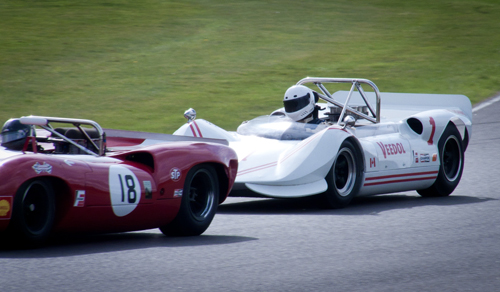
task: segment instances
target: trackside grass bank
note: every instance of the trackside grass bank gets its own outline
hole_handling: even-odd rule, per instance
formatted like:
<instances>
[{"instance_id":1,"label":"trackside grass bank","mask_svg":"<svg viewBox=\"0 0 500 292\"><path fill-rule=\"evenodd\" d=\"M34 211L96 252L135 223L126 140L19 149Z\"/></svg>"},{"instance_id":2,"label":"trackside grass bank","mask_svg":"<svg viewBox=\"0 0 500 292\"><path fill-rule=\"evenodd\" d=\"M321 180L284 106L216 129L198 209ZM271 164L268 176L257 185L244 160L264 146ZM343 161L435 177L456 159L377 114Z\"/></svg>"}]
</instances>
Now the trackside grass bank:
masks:
<instances>
[{"instance_id":1,"label":"trackside grass bank","mask_svg":"<svg viewBox=\"0 0 500 292\"><path fill-rule=\"evenodd\" d=\"M355 77L372 79L381 91L466 94L475 102L493 96L500 88L500 5L497 0L442 0L401 1L397 0L251 1L244 0L222 1L98 0L66 1L0 0L0 124L9 118L32 114L94 119L104 127L170 133L184 123L183 111L194 106L199 116L227 129L235 129L242 120L269 113L280 105L285 89L305 76L329 77Z\"/></svg>"}]
</instances>

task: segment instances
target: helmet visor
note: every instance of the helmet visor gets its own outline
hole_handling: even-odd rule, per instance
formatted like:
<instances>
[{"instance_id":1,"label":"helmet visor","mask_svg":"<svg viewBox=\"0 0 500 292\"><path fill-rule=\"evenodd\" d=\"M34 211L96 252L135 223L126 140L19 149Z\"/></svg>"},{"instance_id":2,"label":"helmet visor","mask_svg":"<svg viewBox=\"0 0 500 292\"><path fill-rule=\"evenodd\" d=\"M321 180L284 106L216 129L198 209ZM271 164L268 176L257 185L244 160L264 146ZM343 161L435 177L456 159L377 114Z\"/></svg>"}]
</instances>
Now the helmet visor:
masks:
<instances>
[{"instance_id":1,"label":"helmet visor","mask_svg":"<svg viewBox=\"0 0 500 292\"><path fill-rule=\"evenodd\" d=\"M290 113L298 111L303 108L307 106L310 102L310 95L309 93L305 95L304 96L292 99L286 100L284 100L284 107L286 112Z\"/></svg>"},{"instance_id":2,"label":"helmet visor","mask_svg":"<svg viewBox=\"0 0 500 292\"><path fill-rule=\"evenodd\" d=\"M6 132L1 133L2 143L6 143L14 141L25 138L26 136L26 132L21 130L22 131L18 131Z\"/></svg>"}]
</instances>

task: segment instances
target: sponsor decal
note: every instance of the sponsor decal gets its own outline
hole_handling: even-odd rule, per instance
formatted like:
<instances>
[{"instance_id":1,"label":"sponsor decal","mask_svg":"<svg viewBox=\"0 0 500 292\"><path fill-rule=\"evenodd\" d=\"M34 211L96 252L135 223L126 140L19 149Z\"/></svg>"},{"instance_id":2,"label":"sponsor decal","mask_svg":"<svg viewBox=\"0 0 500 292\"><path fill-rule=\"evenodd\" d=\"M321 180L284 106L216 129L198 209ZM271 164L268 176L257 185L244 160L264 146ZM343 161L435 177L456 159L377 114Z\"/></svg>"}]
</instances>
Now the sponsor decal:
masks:
<instances>
[{"instance_id":1,"label":"sponsor decal","mask_svg":"<svg viewBox=\"0 0 500 292\"><path fill-rule=\"evenodd\" d=\"M46 172L50 174L51 174L52 170L52 166L49 164L45 162L42 163L44 164L40 164L39 162L36 162L32 167L38 175L39 174L43 172Z\"/></svg>"},{"instance_id":2,"label":"sponsor decal","mask_svg":"<svg viewBox=\"0 0 500 292\"><path fill-rule=\"evenodd\" d=\"M430 155L427 153L421 153L420 156L420 163L426 163L430 162Z\"/></svg>"},{"instance_id":3,"label":"sponsor decal","mask_svg":"<svg viewBox=\"0 0 500 292\"><path fill-rule=\"evenodd\" d=\"M431 160L431 155L428 153L422 153L414 152L413 156L414 156L415 163L429 163ZM432 158L433 160L431 161L437 161L435 160L434 160L434 156ZM435 155L437 156L438 155L434 154Z\"/></svg>"},{"instance_id":4,"label":"sponsor decal","mask_svg":"<svg viewBox=\"0 0 500 292\"><path fill-rule=\"evenodd\" d=\"M0 219L9 219L11 215L12 197L0 197Z\"/></svg>"},{"instance_id":5,"label":"sponsor decal","mask_svg":"<svg viewBox=\"0 0 500 292\"><path fill-rule=\"evenodd\" d=\"M115 215L121 217L128 215L137 207L141 197L141 186L135 174L129 169L120 165L111 165L109 171L109 188L112 208Z\"/></svg>"},{"instance_id":6,"label":"sponsor decal","mask_svg":"<svg viewBox=\"0 0 500 292\"><path fill-rule=\"evenodd\" d=\"M437 155L435 152L432 156L432 160L433 162L437 161Z\"/></svg>"},{"instance_id":7,"label":"sponsor decal","mask_svg":"<svg viewBox=\"0 0 500 292\"><path fill-rule=\"evenodd\" d=\"M152 199L152 186L151 181L143 181L143 183L145 191L145 198L148 199Z\"/></svg>"},{"instance_id":8,"label":"sponsor decal","mask_svg":"<svg viewBox=\"0 0 500 292\"><path fill-rule=\"evenodd\" d=\"M405 154L406 152L402 143L392 143L386 144L381 142L377 142L377 143L381 149L385 159L387 156Z\"/></svg>"},{"instance_id":9,"label":"sponsor decal","mask_svg":"<svg viewBox=\"0 0 500 292\"><path fill-rule=\"evenodd\" d=\"M183 191L183 189L175 189L174 192L174 198L182 197Z\"/></svg>"},{"instance_id":10,"label":"sponsor decal","mask_svg":"<svg viewBox=\"0 0 500 292\"><path fill-rule=\"evenodd\" d=\"M175 167L170 170L170 176L172 180L176 182L180 180L181 178L181 171L177 168Z\"/></svg>"},{"instance_id":11,"label":"sponsor decal","mask_svg":"<svg viewBox=\"0 0 500 292\"><path fill-rule=\"evenodd\" d=\"M65 164L67 164L68 166L72 166L76 163L73 161L72 161L66 159L64 160Z\"/></svg>"},{"instance_id":12,"label":"sponsor decal","mask_svg":"<svg viewBox=\"0 0 500 292\"><path fill-rule=\"evenodd\" d=\"M74 207L84 207L85 205L85 190L77 190L76 193L74 205Z\"/></svg>"}]
</instances>

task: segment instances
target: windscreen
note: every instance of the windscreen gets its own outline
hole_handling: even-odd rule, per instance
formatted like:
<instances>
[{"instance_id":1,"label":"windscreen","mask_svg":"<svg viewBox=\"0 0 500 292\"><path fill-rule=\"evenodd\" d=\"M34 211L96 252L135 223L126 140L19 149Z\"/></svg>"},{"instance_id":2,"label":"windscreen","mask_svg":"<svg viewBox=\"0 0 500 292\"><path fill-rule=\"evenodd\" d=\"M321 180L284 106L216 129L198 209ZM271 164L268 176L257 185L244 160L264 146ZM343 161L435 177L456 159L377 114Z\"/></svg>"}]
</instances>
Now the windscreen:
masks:
<instances>
[{"instance_id":1,"label":"windscreen","mask_svg":"<svg viewBox=\"0 0 500 292\"><path fill-rule=\"evenodd\" d=\"M285 116L262 116L243 123L237 128L237 133L243 135L252 135L270 139L285 140L303 140L320 131L326 128L328 125L320 124L309 124L296 122Z\"/></svg>"}]
</instances>

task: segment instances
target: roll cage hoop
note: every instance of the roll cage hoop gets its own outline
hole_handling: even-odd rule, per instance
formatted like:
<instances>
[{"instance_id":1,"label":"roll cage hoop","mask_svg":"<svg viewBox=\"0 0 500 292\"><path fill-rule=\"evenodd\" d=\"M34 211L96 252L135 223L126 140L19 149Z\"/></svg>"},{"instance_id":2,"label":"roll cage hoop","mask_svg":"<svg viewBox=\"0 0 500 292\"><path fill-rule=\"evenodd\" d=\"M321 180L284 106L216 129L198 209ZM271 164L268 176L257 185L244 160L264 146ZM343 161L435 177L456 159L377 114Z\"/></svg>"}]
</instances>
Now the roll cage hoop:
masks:
<instances>
[{"instance_id":1,"label":"roll cage hoop","mask_svg":"<svg viewBox=\"0 0 500 292\"><path fill-rule=\"evenodd\" d=\"M306 83L314 83L324 94L318 93L320 98L341 108L342 110L337 123L342 125L347 112L357 115L373 123L380 123L380 105L381 103L380 92L375 84L371 81L367 79L343 78L327 78L307 77L297 82L297 85L302 85ZM352 85L344 104L335 100L322 83L351 83ZM356 88L364 101L372 116L369 116L353 108L348 105L352 95L352 94ZM376 97L375 110L367 99L366 95L361 86L361 84L367 84L373 89Z\"/></svg>"},{"instance_id":2,"label":"roll cage hoop","mask_svg":"<svg viewBox=\"0 0 500 292\"><path fill-rule=\"evenodd\" d=\"M76 147L85 153L96 156L103 156L105 153L105 134L100 125L93 121L84 119L76 119L52 117L34 116L24 116L19 119L22 124L40 127L68 143ZM81 134L96 150L95 152L77 143L63 134L57 131L51 126L50 122L70 124L74 126ZM93 127L97 132L97 144L82 127L82 125L87 125ZM32 139L34 144L36 141L34 135L26 139ZM33 151L37 151L35 147Z\"/></svg>"}]
</instances>

